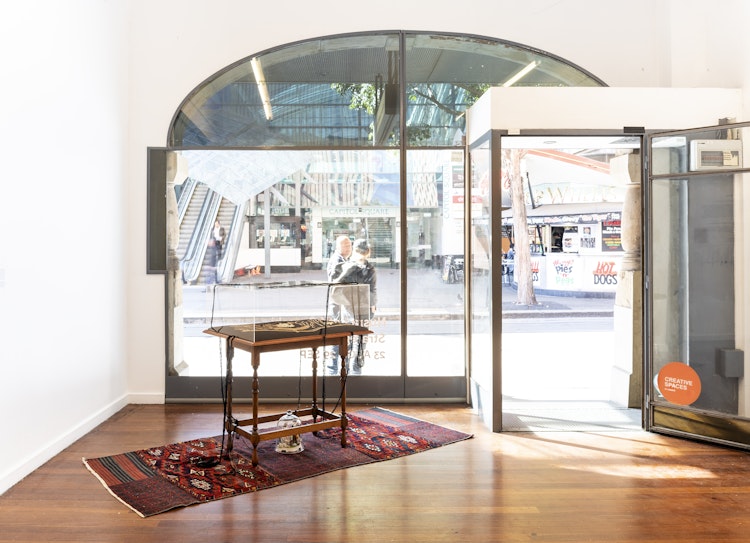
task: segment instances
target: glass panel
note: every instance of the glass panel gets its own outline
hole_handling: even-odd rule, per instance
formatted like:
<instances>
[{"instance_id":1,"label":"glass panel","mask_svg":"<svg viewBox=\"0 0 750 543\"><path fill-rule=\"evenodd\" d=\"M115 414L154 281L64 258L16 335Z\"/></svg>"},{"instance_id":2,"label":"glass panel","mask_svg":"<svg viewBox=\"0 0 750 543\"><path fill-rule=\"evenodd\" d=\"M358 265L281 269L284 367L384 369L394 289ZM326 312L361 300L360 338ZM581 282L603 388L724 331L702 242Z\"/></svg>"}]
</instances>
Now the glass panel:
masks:
<instances>
[{"instance_id":1,"label":"glass panel","mask_svg":"<svg viewBox=\"0 0 750 543\"><path fill-rule=\"evenodd\" d=\"M652 320L653 324L652 369L654 375L652 397L657 402L664 402L728 414L737 414L739 409L739 381L744 363L742 351L738 350L736 332L737 306L735 259L738 255L735 244L739 223L735 214L738 182L733 174L709 174L681 178L677 177L652 180L652 245L655 249L652 258ZM671 147L670 156L677 157L687 146Z\"/></svg>"},{"instance_id":2,"label":"glass panel","mask_svg":"<svg viewBox=\"0 0 750 543\"><path fill-rule=\"evenodd\" d=\"M294 146L321 147L395 145L398 141L398 34L368 34L306 41L247 58L214 76L186 100L176 118L170 139L175 146L264 146L285 147Z\"/></svg>"},{"instance_id":3,"label":"glass panel","mask_svg":"<svg viewBox=\"0 0 750 543\"><path fill-rule=\"evenodd\" d=\"M470 212L471 242L468 269L471 274L470 280L471 298L470 312L471 324L471 377L474 382L487 387L493 382L491 320L490 234L489 230L490 196L490 150L488 144L470 152L471 168L471 178L470 195L471 201Z\"/></svg>"},{"instance_id":4,"label":"glass panel","mask_svg":"<svg viewBox=\"0 0 750 543\"><path fill-rule=\"evenodd\" d=\"M553 56L530 48L486 38L445 35L406 33L406 88L400 85L400 33L351 35L316 39L285 46L243 59L212 77L185 100L176 116L170 135L170 145L180 147L210 146L215 147L342 147L397 146L400 142L400 98L403 91L409 104L407 119L409 146L460 146L464 130L465 110L491 86L599 86L603 83L579 68Z\"/></svg>"},{"instance_id":5,"label":"glass panel","mask_svg":"<svg viewBox=\"0 0 750 543\"><path fill-rule=\"evenodd\" d=\"M177 255L181 262L183 284L175 287L181 290L184 341L179 333L175 339L176 360L180 361L169 373L184 376L213 376L219 374L217 339L202 333L212 323L273 321L288 318L345 316L329 289L311 288L332 279L327 273L329 260L336 257L337 237L345 237L351 250L346 256L360 255L359 265L370 264L360 280L370 285L371 305L375 308L374 317L363 322L375 332L367 341L354 375L400 375L400 288L398 254L398 154L384 151L221 151L199 150L179 152L191 176L176 189L179 223ZM301 362L312 353L293 354L284 352L264 354L264 363L259 370L262 375L299 375ZM250 367L237 352L236 375L248 374ZM326 354L326 363L334 367L332 353Z\"/></svg>"},{"instance_id":6,"label":"glass panel","mask_svg":"<svg viewBox=\"0 0 750 543\"><path fill-rule=\"evenodd\" d=\"M465 375L464 352L464 294L463 290L464 228L464 167L463 152L446 150L409 151L407 163L407 299L408 313L407 376L461 376Z\"/></svg>"},{"instance_id":7,"label":"glass panel","mask_svg":"<svg viewBox=\"0 0 750 543\"><path fill-rule=\"evenodd\" d=\"M601 82L573 66L535 50L476 37L419 34L406 37L406 66L407 124L408 146L453 146L461 144L465 126L465 111L491 86L600 86Z\"/></svg>"}]
</instances>

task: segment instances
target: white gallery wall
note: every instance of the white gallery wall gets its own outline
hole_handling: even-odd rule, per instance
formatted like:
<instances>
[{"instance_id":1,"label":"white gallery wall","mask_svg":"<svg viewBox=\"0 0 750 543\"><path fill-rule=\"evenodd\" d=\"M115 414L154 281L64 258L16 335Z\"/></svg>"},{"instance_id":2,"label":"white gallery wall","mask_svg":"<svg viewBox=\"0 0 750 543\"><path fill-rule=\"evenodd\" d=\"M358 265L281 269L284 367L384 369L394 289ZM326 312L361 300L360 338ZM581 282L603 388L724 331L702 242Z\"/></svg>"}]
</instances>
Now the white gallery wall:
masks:
<instances>
[{"instance_id":1,"label":"white gallery wall","mask_svg":"<svg viewBox=\"0 0 750 543\"><path fill-rule=\"evenodd\" d=\"M290 0L276 13L273 5L241 0L65 0L29 0L5 9L0 25L0 60L3 68L2 155L0 210L0 409L0 436L14 443L16 462L0 467L0 493L126 403L161 403L164 399L164 277L146 274L146 149L164 146L172 117L188 93L218 70L245 57L282 44L332 34L378 30L423 30L489 36L527 45L557 55L602 78L609 86L632 87L668 86L750 88L747 27L750 11L743 0L634 0L619 4L597 0L481 0L414 2L383 0L359 14L342 2Z\"/></svg>"},{"instance_id":2,"label":"white gallery wall","mask_svg":"<svg viewBox=\"0 0 750 543\"><path fill-rule=\"evenodd\" d=\"M4 4L0 21L0 70L2 74L0 128L0 330L0 441L9 452L0 468L0 493L127 403L127 310L126 303L127 244L128 124L128 100L127 11L124 4L91 0L72 2L17 2L10 8Z\"/></svg>"}]
</instances>

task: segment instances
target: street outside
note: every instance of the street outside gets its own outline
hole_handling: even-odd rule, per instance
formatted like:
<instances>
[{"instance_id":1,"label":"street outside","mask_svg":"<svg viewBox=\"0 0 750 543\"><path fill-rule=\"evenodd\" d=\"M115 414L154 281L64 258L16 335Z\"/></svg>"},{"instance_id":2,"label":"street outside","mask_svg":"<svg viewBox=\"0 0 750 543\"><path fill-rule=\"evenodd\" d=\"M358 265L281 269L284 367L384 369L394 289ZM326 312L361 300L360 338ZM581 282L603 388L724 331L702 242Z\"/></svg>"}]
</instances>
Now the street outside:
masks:
<instances>
[{"instance_id":1,"label":"street outside","mask_svg":"<svg viewBox=\"0 0 750 543\"><path fill-rule=\"evenodd\" d=\"M520 400L608 400L610 395L611 361L615 344L612 315L614 300L610 298L576 298L536 295L540 305L533 308L516 305L516 291L506 284L503 288L503 392L506 398ZM220 341L203 333L204 328L224 322L225 318L242 321L308 316L325 318L326 286L251 289L247 286L223 285L208 288L204 285L183 287L185 329L184 356L187 366L184 375L218 375L222 367L222 345ZM407 375L463 375L463 284L445 284L435 269L408 269L408 282L412 286L407 296L409 307ZM399 269L378 268L378 310L371 327L375 331L362 374L366 376L398 375L400 371ZM282 352L265 354L260 374L297 376L309 368L311 353ZM311 271L298 274L275 274L271 277L255 277L255 284L312 281L322 281L323 271ZM248 375L252 372L247 353L236 352L235 375Z\"/></svg>"}]
</instances>

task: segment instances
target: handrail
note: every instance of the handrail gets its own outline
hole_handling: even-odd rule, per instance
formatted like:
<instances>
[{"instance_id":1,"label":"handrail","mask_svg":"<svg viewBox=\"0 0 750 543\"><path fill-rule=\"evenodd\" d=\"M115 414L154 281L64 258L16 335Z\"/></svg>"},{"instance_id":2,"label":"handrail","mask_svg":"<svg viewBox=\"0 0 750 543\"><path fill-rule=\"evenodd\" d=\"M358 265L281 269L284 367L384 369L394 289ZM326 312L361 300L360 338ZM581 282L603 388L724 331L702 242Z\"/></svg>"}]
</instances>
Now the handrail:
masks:
<instances>
[{"instance_id":1,"label":"handrail","mask_svg":"<svg viewBox=\"0 0 750 543\"><path fill-rule=\"evenodd\" d=\"M228 235L225 241L223 254L221 258L217 263L217 276L220 282L231 282L234 275L234 265L239 250L242 237L246 211L247 207L247 201L240 205L236 205L232 220L229 229Z\"/></svg>"},{"instance_id":2,"label":"handrail","mask_svg":"<svg viewBox=\"0 0 750 543\"><path fill-rule=\"evenodd\" d=\"M182 272L184 281L193 282L199 277L205 255L207 248L207 244L212 231L214 222L217 217L222 197L210 189L205 198L198 218L196 224L196 228L188 244L184 257L181 261Z\"/></svg>"},{"instance_id":3,"label":"handrail","mask_svg":"<svg viewBox=\"0 0 750 543\"><path fill-rule=\"evenodd\" d=\"M197 182L192 177L187 177L183 184L183 186L178 203L178 225L181 225L187 210L192 199L197 185Z\"/></svg>"}]
</instances>

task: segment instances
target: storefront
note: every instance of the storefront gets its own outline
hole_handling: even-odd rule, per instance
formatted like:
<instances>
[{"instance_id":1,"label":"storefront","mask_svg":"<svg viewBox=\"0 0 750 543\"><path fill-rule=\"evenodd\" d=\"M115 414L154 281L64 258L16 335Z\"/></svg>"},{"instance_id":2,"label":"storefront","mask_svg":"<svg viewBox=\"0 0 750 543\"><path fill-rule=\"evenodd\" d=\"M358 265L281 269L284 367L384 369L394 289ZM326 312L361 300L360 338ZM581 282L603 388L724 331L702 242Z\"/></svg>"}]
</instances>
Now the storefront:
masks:
<instances>
[{"instance_id":1,"label":"storefront","mask_svg":"<svg viewBox=\"0 0 750 543\"><path fill-rule=\"evenodd\" d=\"M322 267L334 251L336 238L340 235L345 235L353 239L360 238L369 239L373 250L370 259L376 266L390 266L399 261L398 240L400 235L398 215L399 209L395 206L322 206L312 208L312 222L311 261L314 266Z\"/></svg>"},{"instance_id":2,"label":"storefront","mask_svg":"<svg viewBox=\"0 0 750 543\"><path fill-rule=\"evenodd\" d=\"M623 254L621 236L622 202L597 202L581 204L555 204L542 206L528 210L527 217L531 254L532 281L536 292L568 296L614 296L618 280L618 274ZM507 255L513 240L512 213L509 209L503 212L504 251ZM510 275L515 273L512 259L505 259ZM517 282L514 276L512 282Z\"/></svg>"}]
</instances>

